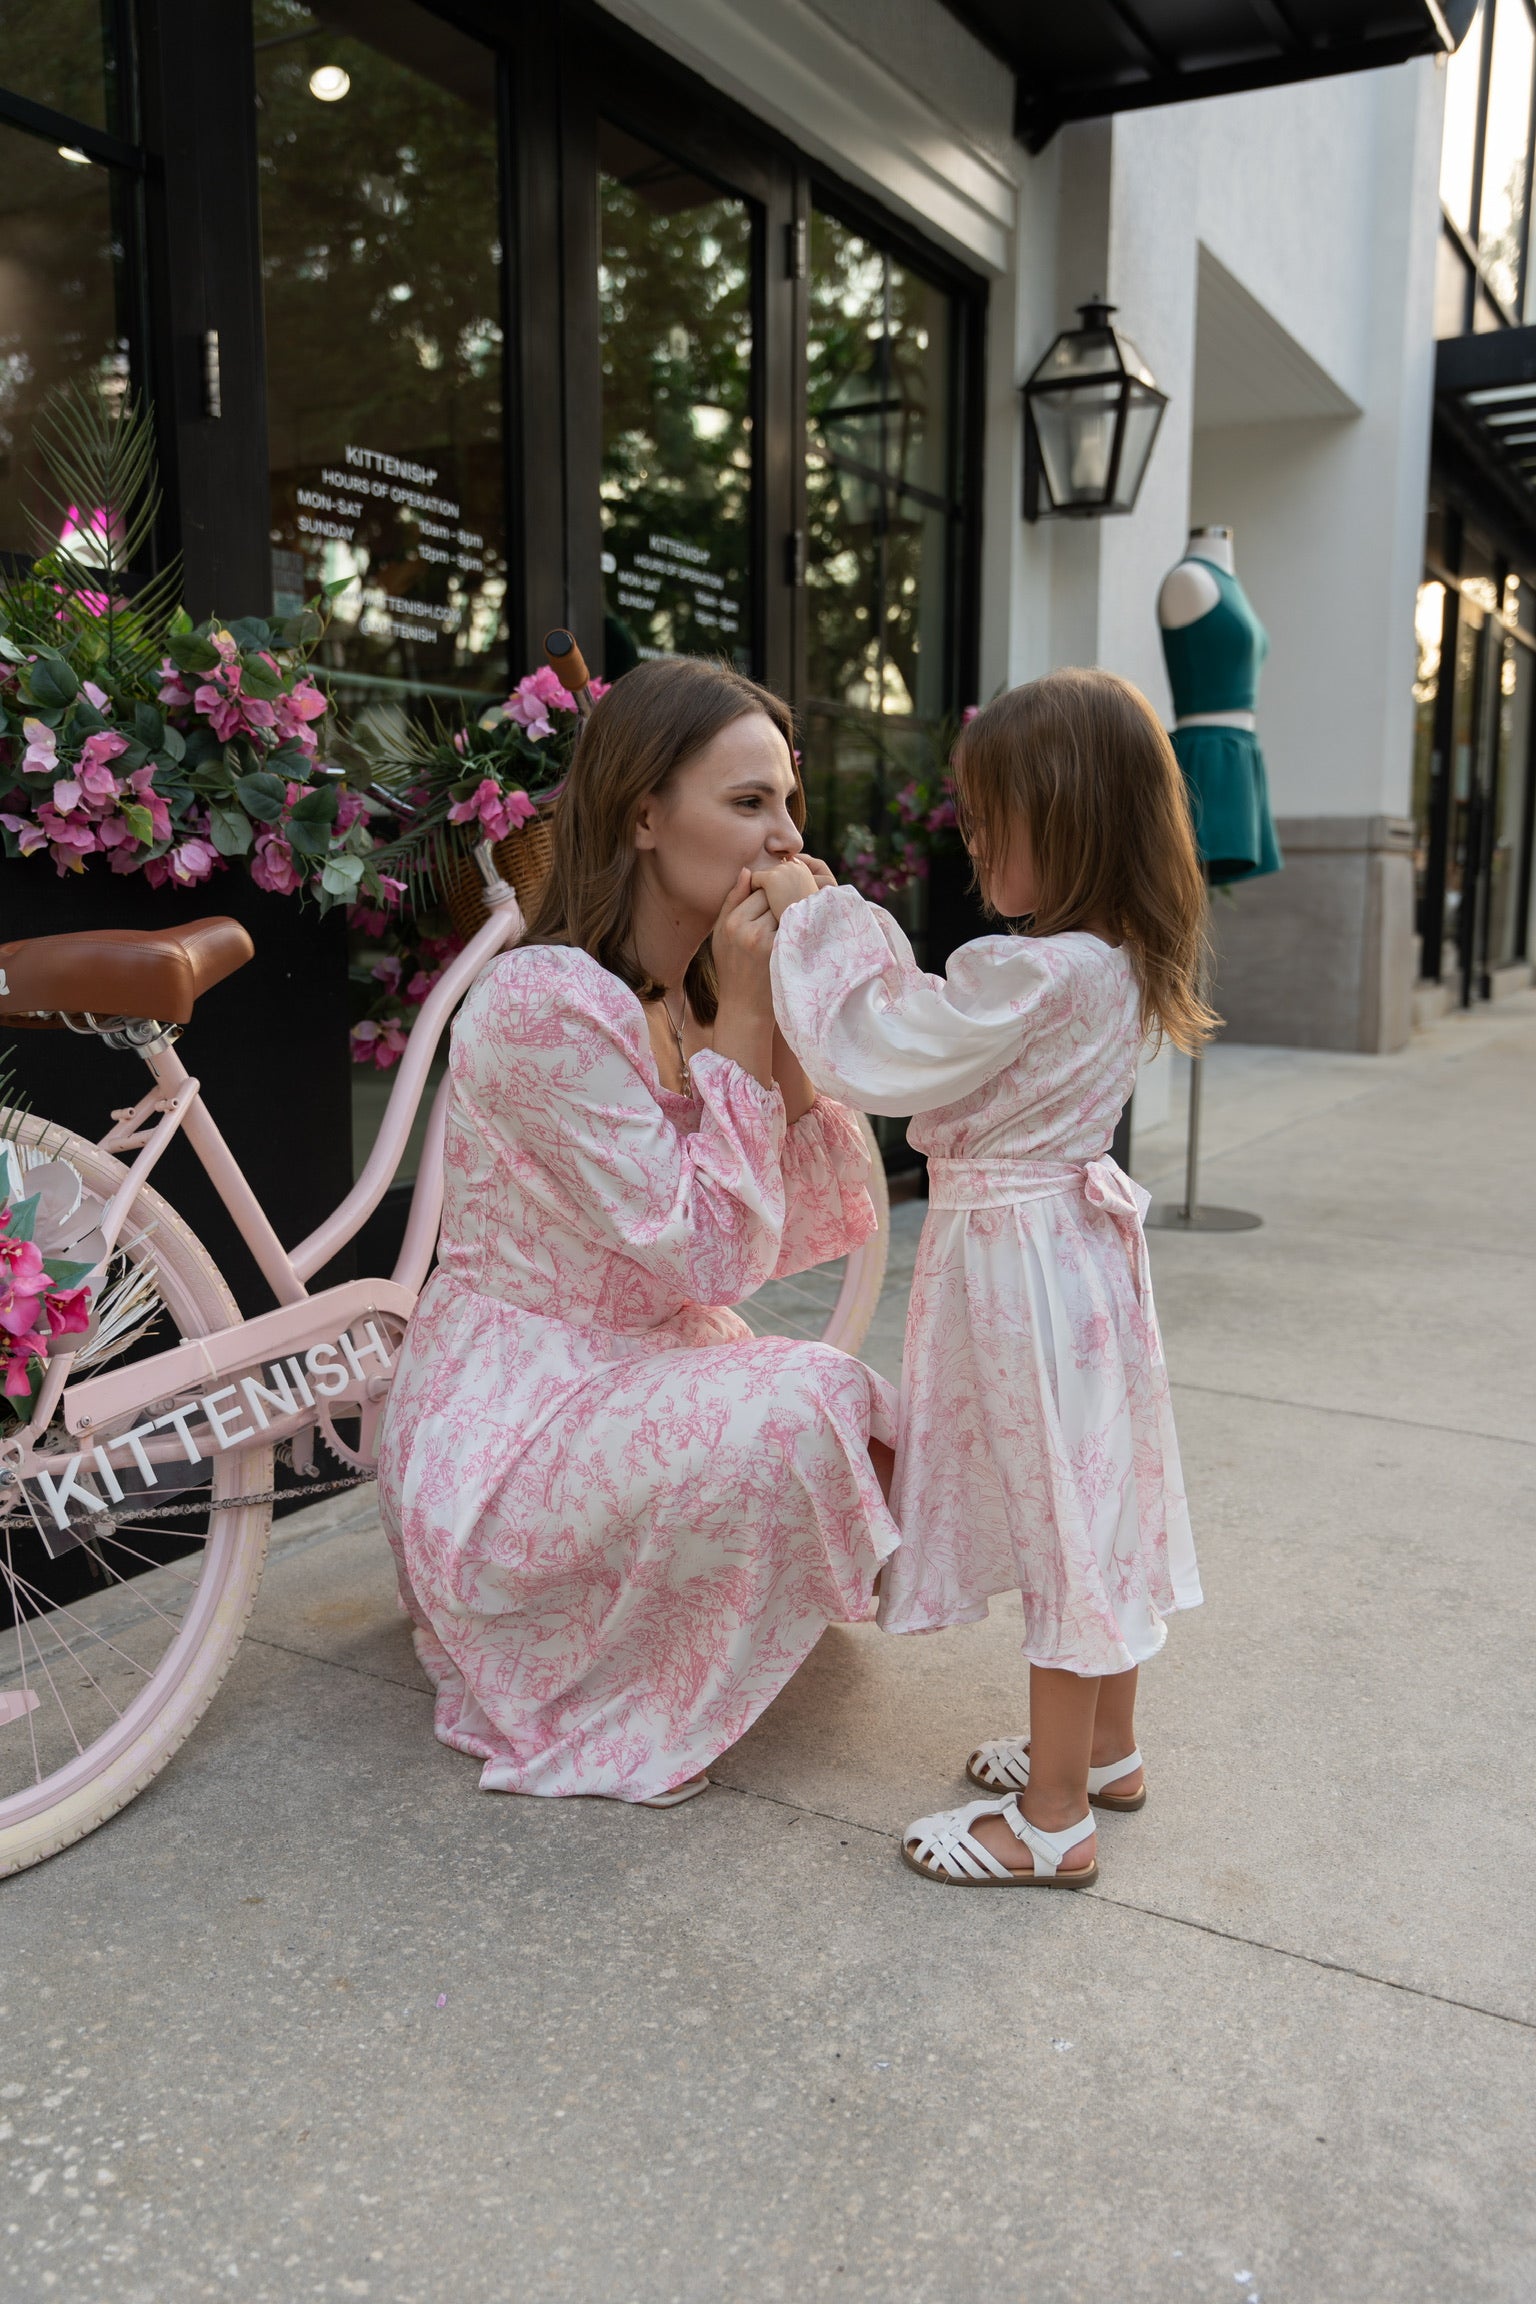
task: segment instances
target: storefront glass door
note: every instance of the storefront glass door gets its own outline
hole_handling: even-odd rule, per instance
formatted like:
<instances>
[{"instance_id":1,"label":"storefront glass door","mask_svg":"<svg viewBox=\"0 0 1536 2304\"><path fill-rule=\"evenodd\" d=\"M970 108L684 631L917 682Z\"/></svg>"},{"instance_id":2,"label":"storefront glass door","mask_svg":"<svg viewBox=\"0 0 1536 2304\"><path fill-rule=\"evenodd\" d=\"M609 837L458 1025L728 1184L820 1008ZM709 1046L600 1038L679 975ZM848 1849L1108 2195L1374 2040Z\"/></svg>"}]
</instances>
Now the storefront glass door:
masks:
<instances>
[{"instance_id":1,"label":"storefront glass door","mask_svg":"<svg viewBox=\"0 0 1536 2304\"><path fill-rule=\"evenodd\" d=\"M754 261L758 237L751 203L730 195L638 137L605 121L599 124L600 198L599 300L602 380L603 668L610 680L643 658L694 653L723 655L748 674L761 669L755 660L752 567L754 452Z\"/></svg>"},{"instance_id":2,"label":"storefront glass door","mask_svg":"<svg viewBox=\"0 0 1536 2304\"><path fill-rule=\"evenodd\" d=\"M289 613L326 583L340 582L323 659L350 703L506 686L502 263L495 61L489 50L407 0L374 11L347 10L345 33L325 13L282 0L255 0L274 605Z\"/></svg>"}]
</instances>

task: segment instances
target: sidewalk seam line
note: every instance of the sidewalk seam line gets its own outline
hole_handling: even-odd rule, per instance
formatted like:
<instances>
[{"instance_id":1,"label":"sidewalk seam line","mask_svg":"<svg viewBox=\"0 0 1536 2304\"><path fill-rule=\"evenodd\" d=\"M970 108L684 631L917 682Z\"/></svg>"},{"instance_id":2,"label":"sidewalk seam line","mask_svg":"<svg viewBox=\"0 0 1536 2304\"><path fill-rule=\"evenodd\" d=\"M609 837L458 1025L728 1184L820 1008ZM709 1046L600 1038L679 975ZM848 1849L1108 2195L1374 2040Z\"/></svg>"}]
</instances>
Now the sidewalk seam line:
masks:
<instances>
[{"instance_id":1,"label":"sidewalk seam line","mask_svg":"<svg viewBox=\"0 0 1536 2304\"><path fill-rule=\"evenodd\" d=\"M1207 1922L1145 1906L1107 1894L1100 1888L1084 1891L1085 1898L1130 1913L1204 1933L1216 1939L1309 1966L1522 2029L1536 2032L1536 2020L1488 2007L1314 1954L1237 1933ZM893 1837L883 1829L712 1776L713 1787L821 1820L885 1841Z\"/></svg>"},{"instance_id":2,"label":"sidewalk seam line","mask_svg":"<svg viewBox=\"0 0 1536 2304\"><path fill-rule=\"evenodd\" d=\"M1361 1421L1380 1422L1418 1432L1436 1432L1451 1436L1475 1439L1486 1444L1507 1445L1528 1449L1536 1446L1536 1440L1505 1434L1374 1411L1299 1400L1286 1396L1255 1394L1173 1376L1173 1388L1224 1399L1244 1400L1253 1404L1281 1406L1294 1410Z\"/></svg>"}]
</instances>

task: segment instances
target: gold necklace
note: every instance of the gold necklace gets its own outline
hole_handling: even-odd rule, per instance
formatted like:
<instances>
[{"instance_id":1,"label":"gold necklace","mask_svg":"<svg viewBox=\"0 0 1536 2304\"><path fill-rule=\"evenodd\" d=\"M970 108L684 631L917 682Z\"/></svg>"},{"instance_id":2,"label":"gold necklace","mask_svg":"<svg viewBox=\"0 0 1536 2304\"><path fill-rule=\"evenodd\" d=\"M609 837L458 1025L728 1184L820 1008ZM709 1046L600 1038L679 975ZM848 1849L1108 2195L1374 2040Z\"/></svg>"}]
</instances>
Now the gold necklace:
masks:
<instances>
[{"instance_id":1,"label":"gold necklace","mask_svg":"<svg viewBox=\"0 0 1536 2304\"><path fill-rule=\"evenodd\" d=\"M684 1029L688 1016L687 994L684 986L682 994L680 1023L673 1018L664 993L660 997L660 1003L676 1043L682 1079L682 1095L691 1097L693 1092L690 1067L684 1048Z\"/></svg>"}]
</instances>

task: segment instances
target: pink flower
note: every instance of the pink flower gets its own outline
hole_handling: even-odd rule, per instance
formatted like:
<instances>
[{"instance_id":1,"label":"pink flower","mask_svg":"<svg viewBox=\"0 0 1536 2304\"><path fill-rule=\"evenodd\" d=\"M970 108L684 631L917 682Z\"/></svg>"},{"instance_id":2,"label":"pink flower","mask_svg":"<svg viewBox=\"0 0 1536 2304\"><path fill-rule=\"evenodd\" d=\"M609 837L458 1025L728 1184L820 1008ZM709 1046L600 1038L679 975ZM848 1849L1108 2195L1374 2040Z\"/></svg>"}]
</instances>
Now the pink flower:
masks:
<instances>
[{"instance_id":1,"label":"pink flower","mask_svg":"<svg viewBox=\"0 0 1536 2304\"><path fill-rule=\"evenodd\" d=\"M35 718L25 718L23 724L23 732L27 740L22 766L24 771L34 773L49 773L57 764L57 738L54 729Z\"/></svg>"},{"instance_id":2,"label":"pink flower","mask_svg":"<svg viewBox=\"0 0 1536 2304\"><path fill-rule=\"evenodd\" d=\"M27 1335L38 1323L41 1300L47 1295L49 1285L40 1251L34 1241L13 1240L7 1236L11 1210L7 1208L0 1220L0 1306L0 1329L12 1337Z\"/></svg>"},{"instance_id":3,"label":"pink flower","mask_svg":"<svg viewBox=\"0 0 1536 2304\"><path fill-rule=\"evenodd\" d=\"M20 852L24 855L30 855L47 845L47 837L42 828L33 820L7 813L0 815L0 823L16 835Z\"/></svg>"},{"instance_id":4,"label":"pink flower","mask_svg":"<svg viewBox=\"0 0 1536 2304\"><path fill-rule=\"evenodd\" d=\"M957 817L953 796L945 796L928 816L928 830L933 833L957 827Z\"/></svg>"},{"instance_id":5,"label":"pink flower","mask_svg":"<svg viewBox=\"0 0 1536 2304\"><path fill-rule=\"evenodd\" d=\"M338 837L345 834L359 820L367 817L369 811L366 801L357 793L344 789L339 796L335 830Z\"/></svg>"},{"instance_id":6,"label":"pink flower","mask_svg":"<svg viewBox=\"0 0 1536 2304\"><path fill-rule=\"evenodd\" d=\"M87 681L82 684L82 691L85 697L96 710L104 713L110 710L110 701L106 693L94 682Z\"/></svg>"},{"instance_id":7,"label":"pink flower","mask_svg":"<svg viewBox=\"0 0 1536 2304\"><path fill-rule=\"evenodd\" d=\"M353 1060L360 1063L370 1063L380 1070L390 1070L404 1052L408 1037L405 1027L396 1020L390 1019L381 1024L372 1020L365 1020L353 1026L350 1035Z\"/></svg>"},{"instance_id":8,"label":"pink flower","mask_svg":"<svg viewBox=\"0 0 1536 2304\"><path fill-rule=\"evenodd\" d=\"M328 709L328 698L310 677L306 676L295 683L293 688L276 701L275 724L280 739L298 743L308 757L317 751L317 736L309 724L323 718Z\"/></svg>"},{"instance_id":9,"label":"pink flower","mask_svg":"<svg viewBox=\"0 0 1536 2304\"><path fill-rule=\"evenodd\" d=\"M37 1336L30 1334L14 1339L0 1354L0 1369L4 1373L3 1394L13 1398L25 1398L32 1388L32 1363L46 1361L45 1347Z\"/></svg>"},{"instance_id":10,"label":"pink flower","mask_svg":"<svg viewBox=\"0 0 1536 2304\"><path fill-rule=\"evenodd\" d=\"M185 839L164 855L150 860L144 866L145 879L153 886L169 884L185 887L195 886L221 866L221 859L209 841L196 836Z\"/></svg>"},{"instance_id":11,"label":"pink flower","mask_svg":"<svg viewBox=\"0 0 1536 2304\"><path fill-rule=\"evenodd\" d=\"M50 1291L45 1301L50 1331L53 1336L86 1332L90 1323L90 1286L84 1283L68 1291Z\"/></svg>"},{"instance_id":12,"label":"pink flower","mask_svg":"<svg viewBox=\"0 0 1536 2304\"><path fill-rule=\"evenodd\" d=\"M499 841L534 817L538 810L520 787L504 795L494 780L488 777L483 779L472 796L453 805L448 812L448 820L459 825L477 821L485 836L492 841Z\"/></svg>"},{"instance_id":13,"label":"pink flower","mask_svg":"<svg viewBox=\"0 0 1536 2304\"><path fill-rule=\"evenodd\" d=\"M135 800L149 811L152 821L152 838L156 841L169 838L171 833L171 821L167 803L155 788L152 769L146 766L133 772L128 781Z\"/></svg>"},{"instance_id":14,"label":"pink flower","mask_svg":"<svg viewBox=\"0 0 1536 2304\"><path fill-rule=\"evenodd\" d=\"M197 711L203 715L220 741L227 741L239 731L242 723L242 704L238 695L239 669L235 666L232 672L222 670L216 677L220 684L215 685L213 680L204 681L195 690L192 701ZM231 684L227 690L224 684L227 680Z\"/></svg>"},{"instance_id":15,"label":"pink flower","mask_svg":"<svg viewBox=\"0 0 1536 2304\"><path fill-rule=\"evenodd\" d=\"M287 895L296 892L302 884L303 873L296 865L289 844L276 831L266 830L257 836L250 867L250 876L256 885L270 892Z\"/></svg>"},{"instance_id":16,"label":"pink flower","mask_svg":"<svg viewBox=\"0 0 1536 2304\"><path fill-rule=\"evenodd\" d=\"M370 972L374 979L382 984L390 993L398 990L403 970L403 959L397 954L391 954L376 962Z\"/></svg>"},{"instance_id":17,"label":"pink flower","mask_svg":"<svg viewBox=\"0 0 1536 2304\"><path fill-rule=\"evenodd\" d=\"M87 737L82 748L82 768L102 767L128 749L127 739L115 730L97 731Z\"/></svg>"},{"instance_id":18,"label":"pink flower","mask_svg":"<svg viewBox=\"0 0 1536 2304\"><path fill-rule=\"evenodd\" d=\"M417 970L405 985L404 996L411 1004L419 1005L424 1002L441 978L447 965L446 960L434 968Z\"/></svg>"},{"instance_id":19,"label":"pink flower","mask_svg":"<svg viewBox=\"0 0 1536 2304\"><path fill-rule=\"evenodd\" d=\"M163 706L172 709L185 709L190 707L193 701L192 690L185 684L187 677L168 658L162 661L159 677L159 700Z\"/></svg>"},{"instance_id":20,"label":"pink flower","mask_svg":"<svg viewBox=\"0 0 1536 2304\"><path fill-rule=\"evenodd\" d=\"M962 725L969 724L978 714L980 707L972 704L963 709L961 716Z\"/></svg>"},{"instance_id":21,"label":"pink flower","mask_svg":"<svg viewBox=\"0 0 1536 2304\"><path fill-rule=\"evenodd\" d=\"M551 711L574 713L578 709L575 698L549 667L545 666L526 676L506 701L503 714L518 722L533 739L537 740L553 734L553 725L549 717Z\"/></svg>"},{"instance_id":22,"label":"pink flower","mask_svg":"<svg viewBox=\"0 0 1536 2304\"><path fill-rule=\"evenodd\" d=\"M62 814L70 813L79 806L82 798L82 788L80 782L72 778L56 781L53 787L52 806Z\"/></svg>"}]
</instances>

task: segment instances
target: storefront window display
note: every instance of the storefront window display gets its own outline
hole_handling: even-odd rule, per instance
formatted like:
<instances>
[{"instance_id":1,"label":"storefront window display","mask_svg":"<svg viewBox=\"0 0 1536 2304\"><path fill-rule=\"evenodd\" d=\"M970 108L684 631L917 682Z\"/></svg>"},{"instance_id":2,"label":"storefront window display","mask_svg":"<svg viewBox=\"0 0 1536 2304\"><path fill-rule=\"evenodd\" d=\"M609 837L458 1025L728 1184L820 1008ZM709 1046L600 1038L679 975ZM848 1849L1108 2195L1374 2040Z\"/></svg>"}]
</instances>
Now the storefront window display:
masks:
<instances>
[{"instance_id":1,"label":"storefront window display","mask_svg":"<svg viewBox=\"0 0 1536 2304\"><path fill-rule=\"evenodd\" d=\"M487 49L425 11L402 5L345 16L367 34L358 38L291 0L257 0L256 29L274 604L289 611L326 583L342 583L323 653L335 685L355 698L503 688L506 675L501 246L494 58Z\"/></svg>"},{"instance_id":2,"label":"storefront window display","mask_svg":"<svg viewBox=\"0 0 1536 2304\"><path fill-rule=\"evenodd\" d=\"M742 671L754 671L752 576L754 223L751 208L625 130L600 124L600 305L603 432L602 472L604 669L611 679L642 658L689 653L724 654Z\"/></svg>"}]
</instances>

